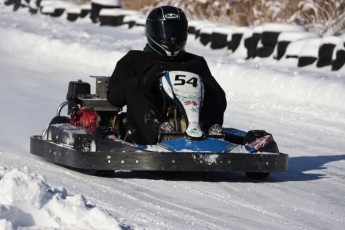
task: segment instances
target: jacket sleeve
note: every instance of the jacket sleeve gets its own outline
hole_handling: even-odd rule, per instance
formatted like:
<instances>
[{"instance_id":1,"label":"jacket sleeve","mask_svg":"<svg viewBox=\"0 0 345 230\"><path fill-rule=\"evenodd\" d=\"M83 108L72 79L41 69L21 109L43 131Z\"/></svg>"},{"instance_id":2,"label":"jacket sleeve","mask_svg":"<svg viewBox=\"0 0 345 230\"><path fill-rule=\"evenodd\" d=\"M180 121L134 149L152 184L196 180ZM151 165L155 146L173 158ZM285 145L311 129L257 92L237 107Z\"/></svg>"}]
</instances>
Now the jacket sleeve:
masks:
<instances>
[{"instance_id":1,"label":"jacket sleeve","mask_svg":"<svg viewBox=\"0 0 345 230\"><path fill-rule=\"evenodd\" d=\"M133 63L133 53L134 52L130 51L118 61L110 79L109 83L108 94L107 96L108 102L116 106L123 107L126 103L126 96L127 92L130 92L133 88L137 86L138 82L138 77L136 73L135 74L135 69Z\"/></svg>"},{"instance_id":2,"label":"jacket sleeve","mask_svg":"<svg viewBox=\"0 0 345 230\"><path fill-rule=\"evenodd\" d=\"M223 112L226 110L227 104L226 96L224 91L212 75L207 64L206 60L202 57L201 64L202 72L201 76L203 80L204 84L205 92L205 99L207 104L213 104L217 107L218 111L222 111Z\"/></svg>"}]
</instances>

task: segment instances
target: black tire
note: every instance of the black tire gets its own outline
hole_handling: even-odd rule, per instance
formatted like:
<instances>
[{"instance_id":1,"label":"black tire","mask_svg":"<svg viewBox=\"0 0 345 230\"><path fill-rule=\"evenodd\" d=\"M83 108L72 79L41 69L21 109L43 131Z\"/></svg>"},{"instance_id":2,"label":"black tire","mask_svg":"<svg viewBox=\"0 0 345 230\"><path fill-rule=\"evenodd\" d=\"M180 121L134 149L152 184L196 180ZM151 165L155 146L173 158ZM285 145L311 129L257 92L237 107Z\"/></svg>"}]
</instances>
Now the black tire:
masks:
<instances>
[{"instance_id":1,"label":"black tire","mask_svg":"<svg viewBox=\"0 0 345 230\"><path fill-rule=\"evenodd\" d=\"M344 66L345 62L345 60L336 60L332 61L332 71L336 71L340 69Z\"/></svg>"},{"instance_id":2,"label":"black tire","mask_svg":"<svg viewBox=\"0 0 345 230\"><path fill-rule=\"evenodd\" d=\"M330 59L325 59L321 58L317 60L317 64L315 65L319 68L321 67L330 66L332 64L332 60Z\"/></svg>"},{"instance_id":3,"label":"black tire","mask_svg":"<svg viewBox=\"0 0 345 230\"><path fill-rule=\"evenodd\" d=\"M191 34L195 34L195 26L188 26L188 33Z\"/></svg>"},{"instance_id":4,"label":"black tire","mask_svg":"<svg viewBox=\"0 0 345 230\"><path fill-rule=\"evenodd\" d=\"M102 26L119 26L123 24L124 15L112 16L106 16L100 15L99 18L101 27Z\"/></svg>"},{"instance_id":5,"label":"black tire","mask_svg":"<svg viewBox=\"0 0 345 230\"><path fill-rule=\"evenodd\" d=\"M82 9L80 14L80 18L85 18L90 12L90 10L86 9Z\"/></svg>"},{"instance_id":6,"label":"black tire","mask_svg":"<svg viewBox=\"0 0 345 230\"><path fill-rule=\"evenodd\" d=\"M318 54L319 59L323 59L332 60L332 57L335 46L335 44L331 44L327 43L326 44L322 44L319 49Z\"/></svg>"},{"instance_id":7,"label":"black tire","mask_svg":"<svg viewBox=\"0 0 345 230\"><path fill-rule=\"evenodd\" d=\"M55 9L53 13L49 15L52 17L58 17L62 16L63 12L64 14L65 9L61 9L59 8L60 9Z\"/></svg>"},{"instance_id":8,"label":"black tire","mask_svg":"<svg viewBox=\"0 0 345 230\"><path fill-rule=\"evenodd\" d=\"M99 22L100 18L99 17L100 15L99 14L102 9L107 9L120 8L120 6L107 6L95 3L92 2L91 5L90 18L93 23L95 23Z\"/></svg>"},{"instance_id":9,"label":"black tire","mask_svg":"<svg viewBox=\"0 0 345 230\"><path fill-rule=\"evenodd\" d=\"M302 56L301 55L298 59L298 67L302 67L313 64L317 59L316 57Z\"/></svg>"},{"instance_id":10,"label":"black tire","mask_svg":"<svg viewBox=\"0 0 345 230\"><path fill-rule=\"evenodd\" d=\"M245 172L245 173L247 177L247 178L252 179L259 180L263 180L267 179L270 174L269 172L265 173L261 172Z\"/></svg>"},{"instance_id":11,"label":"black tire","mask_svg":"<svg viewBox=\"0 0 345 230\"><path fill-rule=\"evenodd\" d=\"M339 49L341 50L337 50L336 53L336 59L339 60L345 60L345 50Z\"/></svg>"},{"instance_id":12,"label":"black tire","mask_svg":"<svg viewBox=\"0 0 345 230\"><path fill-rule=\"evenodd\" d=\"M101 177L105 177L109 178L113 177L114 173L114 170L96 170L94 174L96 176Z\"/></svg>"},{"instance_id":13,"label":"black tire","mask_svg":"<svg viewBox=\"0 0 345 230\"><path fill-rule=\"evenodd\" d=\"M29 8L29 11L32 15L37 14L38 10L36 7L36 9L34 8Z\"/></svg>"},{"instance_id":14,"label":"black tire","mask_svg":"<svg viewBox=\"0 0 345 230\"><path fill-rule=\"evenodd\" d=\"M231 37L231 41L228 42L227 47L230 50L232 50L232 52L236 51L236 50L239 46L242 38L243 36L243 34L241 33L233 33Z\"/></svg>"},{"instance_id":15,"label":"black tire","mask_svg":"<svg viewBox=\"0 0 345 230\"><path fill-rule=\"evenodd\" d=\"M250 37L245 39L244 44L247 49L247 58L255 58L257 55L256 51L257 47L258 44L261 38L261 34L257 33L255 33Z\"/></svg>"},{"instance_id":16,"label":"black tire","mask_svg":"<svg viewBox=\"0 0 345 230\"><path fill-rule=\"evenodd\" d=\"M202 43L205 47L211 40L211 34L205 33L200 33L200 39L201 45Z\"/></svg>"},{"instance_id":17,"label":"black tire","mask_svg":"<svg viewBox=\"0 0 345 230\"><path fill-rule=\"evenodd\" d=\"M73 22L77 20L80 15L78 14L72 13L68 13L67 16L67 20Z\"/></svg>"},{"instance_id":18,"label":"black tire","mask_svg":"<svg viewBox=\"0 0 345 230\"><path fill-rule=\"evenodd\" d=\"M272 46L274 47L277 43L278 37L280 33L281 32L274 32L266 31L262 33L262 35L261 40L263 45L266 46Z\"/></svg>"},{"instance_id":19,"label":"black tire","mask_svg":"<svg viewBox=\"0 0 345 230\"><path fill-rule=\"evenodd\" d=\"M258 48L256 54L259 57L264 58L268 57L273 53L274 49L274 47L267 46L263 46L263 47Z\"/></svg>"},{"instance_id":20,"label":"black tire","mask_svg":"<svg viewBox=\"0 0 345 230\"><path fill-rule=\"evenodd\" d=\"M214 32L213 34L212 32L211 41L211 48L214 49L219 49L227 47L227 34L225 34Z\"/></svg>"},{"instance_id":21,"label":"black tire","mask_svg":"<svg viewBox=\"0 0 345 230\"><path fill-rule=\"evenodd\" d=\"M280 60L284 55L288 46L290 43L290 41L280 41L282 42L278 42L277 45L277 54L276 59Z\"/></svg>"}]
</instances>

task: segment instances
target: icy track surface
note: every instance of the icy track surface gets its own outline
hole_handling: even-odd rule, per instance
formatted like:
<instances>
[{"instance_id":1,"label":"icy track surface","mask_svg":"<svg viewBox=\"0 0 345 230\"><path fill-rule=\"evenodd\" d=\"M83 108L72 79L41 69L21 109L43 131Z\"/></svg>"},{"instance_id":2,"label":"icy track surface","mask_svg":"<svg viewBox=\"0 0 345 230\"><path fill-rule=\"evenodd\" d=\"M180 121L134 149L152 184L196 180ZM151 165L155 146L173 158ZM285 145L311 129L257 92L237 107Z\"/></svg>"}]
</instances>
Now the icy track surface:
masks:
<instances>
[{"instance_id":1,"label":"icy track surface","mask_svg":"<svg viewBox=\"0 0 345 230\"><path fill-rule=\"evenodd\" d=\"M191 36L188 41L187 50L206 57L212 72L227 94L228 106L225 116L225 126L244 130L264 129L273 134L281 152L290 154L288 172L274 173L264 182L250 181L241 173L182 173L116 172L113 178L100 178L49 163L29 153L29 136L40 133L54 115L57 107L65 98L69 81L80 79L94 83L88 75L110 75L117 61L130 49L142 49L145 43L143 29L137 28L130 30L125 26L116 28L95 26L87 19L72 23L63 18L52 18L41 15L31 15L24 9L14 13L8 8L0 8L0 90L1 94L0 133L0 229L16 229L22 227L28 229L199 229L343 229L345 225L344 214L345 208L345 144L344 140L345 120L345 71L331 72L329 67L318 69L312 66L305 68L295 68L296 63L280 63L271 59L237 60L225 50L213 51L203 46Z\"/></svg>"}]
</instances>

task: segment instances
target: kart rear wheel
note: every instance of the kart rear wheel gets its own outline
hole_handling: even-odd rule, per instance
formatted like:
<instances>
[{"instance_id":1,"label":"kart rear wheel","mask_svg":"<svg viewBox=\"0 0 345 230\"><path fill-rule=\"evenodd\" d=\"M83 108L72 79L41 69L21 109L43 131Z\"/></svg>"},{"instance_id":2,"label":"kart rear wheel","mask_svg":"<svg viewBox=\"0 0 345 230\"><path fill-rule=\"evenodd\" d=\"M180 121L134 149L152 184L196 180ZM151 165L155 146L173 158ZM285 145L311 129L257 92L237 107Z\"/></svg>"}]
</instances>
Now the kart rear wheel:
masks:
<instances>
[{"instance_id":1,"label":"kart rear wheel","mask_svg":"<svg viewBox=\"0 0 345 230\"><path fill-rule=\"evenodd\" d=\"M246 176L250 179L254 179L261 180L267 179L270 174L268 171L268 173L254 172L245 172Z\"/></svg>"},{"instance_id":2,"label":"kart rear wheel","mask_svg":"<svg viewBox=\"0 0 345 230\"><path fill-rule=\"evenodd\" d=\"M113 177L114 173L114 170L96 170L94 175L100 177Z\"/></svg>"}]
</instances>

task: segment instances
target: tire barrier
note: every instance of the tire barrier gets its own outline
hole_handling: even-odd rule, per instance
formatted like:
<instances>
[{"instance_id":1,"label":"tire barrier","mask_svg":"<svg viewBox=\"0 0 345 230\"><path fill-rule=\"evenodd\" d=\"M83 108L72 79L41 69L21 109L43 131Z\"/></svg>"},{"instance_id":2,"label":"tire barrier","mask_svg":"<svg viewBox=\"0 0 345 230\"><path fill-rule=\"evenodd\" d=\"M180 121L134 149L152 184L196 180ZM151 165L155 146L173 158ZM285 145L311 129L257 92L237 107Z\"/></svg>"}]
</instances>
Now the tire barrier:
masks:
<instances>
[{"instance_id":1,"label":"tire barrier","mask_svg":"<svg viewBox=\"0 0 345 230\"><path fill-rule=\"evenodd\" d=\"M200 20L199 23L196 23L192 24L192 29L194 26L194 31L195 39L199 39L202 32L206 35L205 37L209 36L207 34L207 33L211 34L213 30L216 26L217 25L207 22L200 23ZM203 41L203 43L210 42L210 41L211 40L207 41L207 37L206 40Z\"/></svg>"},{"instance_id":2,"label":"tire barrier","mask_svg":"<svg viewBox=\"0 0 345 230\"><path fill-rule=\"evenodd\" d=\"M333 60L332 63L332 71L336 71L340 69L344 66L345 62L345 60ZM343 50L341 51L345 53L345 51L344 52Z\"/></svg>"},{"instance_id":3,"label":"tire barrier","mask_svg":"<svg viewBox=\"0 0 345 230\"><path fill-rule=\"evenodd\" d=\"M321 42L322 38L315 38L311 39L307 39L299 53L298 62L297 66L300 67L302 67L314 64L318 58L318 52Z\"/></svg>"},{"instance_id":4,"label":"tire barrier","mask_svg":"<svg viewBox=\"0 0 345 230\"><path fill-rule=\"evenodd\" d=\"M280 60L284 55L289 44L294 41L311 38L315 38L320 37L319 35L305 31L301 31L303 32L284 32L280 33L278 38L277 45L276 53L274 57L275 59Z\"/></svg>"},{"instance_id":5,"label":"tire barrier","mask_svg":"<svg viewBox=\"0 0 345 230\"><path fill-rule=\"evenodd\" d=\"M256 50L262 35L261 32L255 32L255 30L251 36L245 39L244 44L244 45L247 50L247 59L251 58L255 58L257 56L256 54Z\"/></svg>"},{"instance_id":6,"label":"tire barrier","mask_svg":"<svg viewBox=\"0 0 345 230\"><path fill-rule=\"evenodd\" d=\"M67 20L72 21L72 22L77 20L80 17L81 13L81 8L69 8L66 10L67 16Z\"/></svg>"},{"instance_id":7,"label":"tire barrier","mask_svg":"<svg viewBox=\"0 0 345 230\"><path fill-rule=\"evenodd\" d=\"M230 34L232 30L232 27L223 27L219 26L214 28L213 29L211 33L211 46L210 44L211 49L221 49L227 47L227 42L228 44L227 37L228 39L228 34Z\"/></svg>"},{"instance_id":8,"label":"tire barrier","mask_svg":"<svg viewBox=\"0 0 345 230\"><path fill-rule=\"evenodd\" d=\"M283 57L283 56L285 53L287 48L291 41L279 41L277 44L277 55L274 57L279 60Z\"/></svg>"},{"instance_id":9,"label":"tire barrier","mask_svg":"<svg viewBox=\"0 0 345 230\"><path fill-rule=\"evenodd\" d=\"M318 58L316 66L319 67L329 66L332 65L332 59L334 50L336 46L340 41L341 40L339 37L333 36L324 36L319 47L318 54Z\"/></svg>"},{"instance_id":10,"label":"tire barrier","mask_svg":"<svg viewBox=\"0 0 345 230\"><path fill-rule=\"evenodd\" d=\"M136 11L123 10L118 8L114 9L103 9L100 11L99 18L100 24L101 26L105 25L106 26L119 26L124 24L124 20L125 16L134 15L136 14Z\"/></svg>"},{"instance_id":11,"label":"tire barrier","mask_svg":"<svg viewBox=\"0 0 345 230\"><path fill-rule=\"evenodd\" d=\"M332 72L333 71L336 71L340 69L344 66L345 62L345 35L342 36L344 37L340 37L340 40L336 46L333 52L331 67Z\"/></svg>"},{"instance_id":12,"label":"tire barrier","mask_svg":"<svg viewBox=\"0 0 345 230\"><path fill-rule=\"evenodd\" d=\"M196 21L190 20L188 22L188 34L190 34L195 35L196 29L197 24L200 24Z\"/></svg>"},{"instance_id":13,"label":"tire barrier","mask_svg":"<svg viewBox=\"0 0 345 230\"><path fill-rule=\"evenodd\" d=\"M123 23L128 25L129 30L130 29L136 25L136 22L138 18L138 15L126 15L123 20Z\"/></svg>"},{"instance_id":14,"label":"tire barrier","mask_svg":"<svg viewBox=\"0 0 345 230\"><path fill-rule=\"evenodd\" d=\"M205 46L209 44L211 42L211 38L213 29L214 28L207 26L200 28L200 35L199 33L200 38L199 39L202 45L203 44Z\"/></svg>"},{"instance_id":15,"label":"tire barrier","mask_svg":"<svg viewBox=\"0 0 345 230\"><path fill-rule=\"evenodd\" d=\"M121 8L121 5L119 0L92 0L91 3L91 5L90 18L93 23L96 23L100 21L99 15L101 10L104 9L108 9Z\"/></svg>"},{"instance_id":16,"label":"tire barrier","mask_svg":"<svg viewBox=\"0 0 345 230\"><path fill-rule=\"evenodd\" d=\"M42 0L39 4L38 6L40 10L41 13L44 14L54 17L58 17L62 16L65 11L66 8L73 5L72 3L65 1L54 1Z\"/></svg>"},{"instance_id":17,"label":"tire barrier","mask_svg":"<svg viewBox=\"0 0 345 230\"><path fill-rule=\"evenodd\" d=\"M290 25L278 23L268 23L264 25L263 25L261 38L260 43L257 49L257 56L263 58L272 57L274 52L277 48L278 38L282 32L303 32L307 30L304 26Z\"/></svg>"},{"instance_id":18,"label":"tire barrier","mask_svg":"<svg viewBox=\"0 0 345 230\"><path fill-rule=\"evenodd\" d=\"M227 46L228 50L233 51L231 52L235 52L238 47L239 47L243 34L244 33L233 33L228 36L228 39L229 37L231 38L227 40L229 41L228 42Z\"/></svg>"},{"instance_id":19,"label":"tire barrier","mask_svg":"<svg viewBox=\"0 0 345 230\"><path fill-rule=\"evenodd\" d=\"M297 65L299 55L302 48L307 41L309 39L299 39L301 40L294 41L290 43L289 44L286 49L286 51L281 59L283 61L287 59L291 59L289 60L296 59L297 61L296 60L296 65Z\"/></svg>"},{"instance_id":20,"label":"tire barrier","mask_svg":"<svg viewBox=\"0 0 345 230\"><path fill-rule=\"evenodd\" d=\"M227 34L223 33L216 32L212 32L211 37L211 48L214 49L221 49L227 47Z\"/></svg>"},{"instance_id":21,"label":"tire barrier","mask_svg":"<svg viewBox=\"0 0 345 230\"><path fill-rule=\"evenodd\" d=\"M4 0L4 5L7 6L13 6L13 11L17 11L21 6L21 0L6 0L5 2Z\"/></svg>"},{"instance_id":22,"label":"tire barrier","mask_svg":"<svg viewBox=\"0 0 345 230\"><path fill-rule=\"evenodd\" d=\"M252 29L248 27L242 27L241 29L237 28L236 33L240 33L242 34L241 39L239 44L233 52L232 55L233 56L237 58L239 58L248 59L250 55L255 56L256 56L256 47L257 43L255 44L255 48L252 49L253 44L253 38L254 30ZM254 51L254 55L251 54L252 51ZM258 29L257 29L254 31L258 31ZM260 37L261 39L261 34Z\"/></svg>"},{"instance_id":23,"label":"tire barrier","mask_svg":"<svg viewBox=\"0 0 345 230\"><path fill-rule=\"evenodd\" d=\"M229 56L236 58L248 59L255 58L273 58L279 61L288 61L298 67L303 67L313 65L318 68L327 67L333 71L337 71L345 67L345 36L323 36L314 33L308 32L304 26L293 25L277 23L270 23L252 28L246 27L241 27L218 24L202 21L190 20L188 27L188 34L193 35L203 45L211 49L227 49ZM89 16L91 22L97 23L101 26L113 26L128 25L128 28L139 27L145 27L146 21L146 16L138 11L125 10L121 9L120 0L91 0L91 4L79 5L73 3L69 1L35 0L3 0L3 6L13 7L13 11L17 11L20 8L27 8L31 14L35 14L39 12L54 17L60 17L65 14L67 20L73 22L80 18L84 18Z\"/></svg>"}]
</instances>

